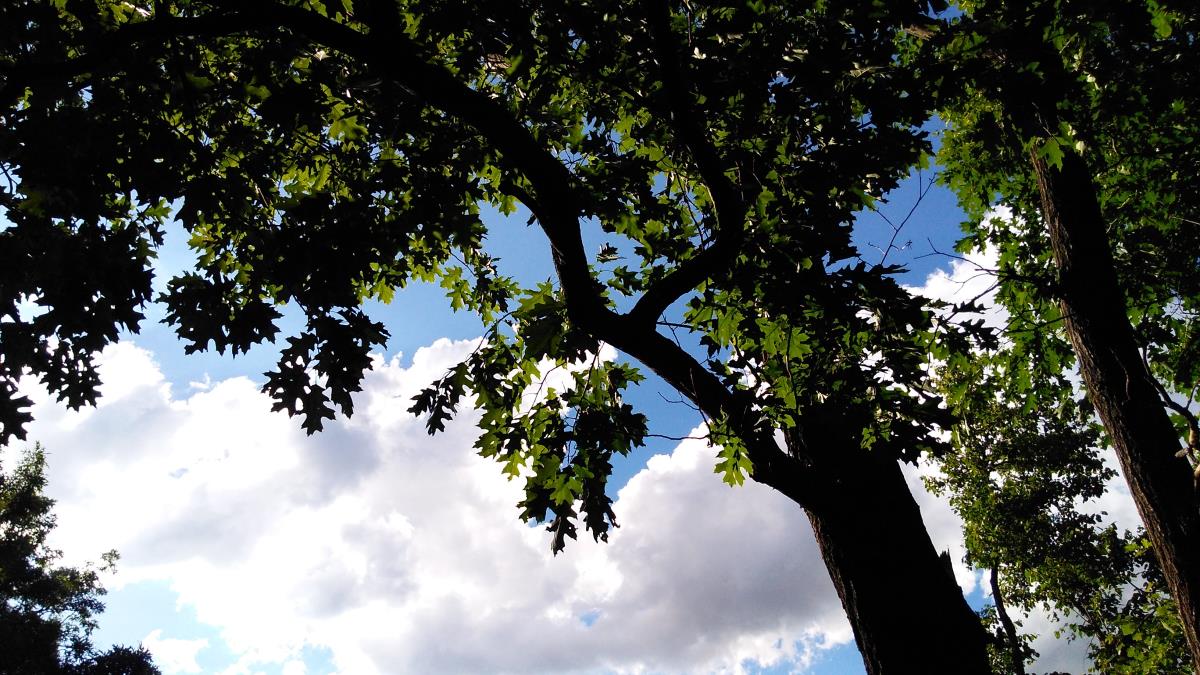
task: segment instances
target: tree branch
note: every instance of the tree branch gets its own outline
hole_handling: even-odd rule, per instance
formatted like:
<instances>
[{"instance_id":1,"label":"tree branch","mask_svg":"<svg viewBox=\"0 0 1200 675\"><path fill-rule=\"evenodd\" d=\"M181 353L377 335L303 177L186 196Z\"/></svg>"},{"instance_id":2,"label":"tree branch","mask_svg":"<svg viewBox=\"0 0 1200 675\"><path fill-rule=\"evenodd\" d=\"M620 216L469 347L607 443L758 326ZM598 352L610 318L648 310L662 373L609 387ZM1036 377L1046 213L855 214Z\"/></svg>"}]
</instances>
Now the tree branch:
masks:
<instances>
[{"instance_id":1,"label":"tree branch","mask_svg":"<svg viewBox=\"0 0 1200 675\"><path fill-rule=\"evenodd\" d=\"M577 182L568 169L540 144L499 102L459 81L441 65L427 61L416 44L397 30L365 33L306 9L274 3L214 0L224 11L188 18L163 16L125 25L92 41L86 54L66 61L30 64L8 76L0 92L0 102L12 101L30 86L45 82L61 81L111 67L139 46L161 44L171 38L274 32L282 28L360 60L377 73L405 87L431 105L463 120L492 141L505 163L535 186L536 199L530 204L550 243L554 262L573 319L584 319L583 314L603 307L598 284L590 274L579 228L580 205Z\"/></svg>"},{"instance_id":2,"label":"tree branch","mask_svg":"<svg viewBox=\"0 0 1200 675\"><path fill-rule=\"evenodd\" d=\"M726 419L732 429L745 444L753 466L753 479L777 490L805 508L816 508L829 502L829 487L818 480L805 464L785 453L774 439L774 430L752 406L750 396L740 397L730 391L713 373L706 369L682 348L655 330L642 328L629 317L613 315L613 319L603 337L604 341L643 363L683 395L692 400L709 419Z\"/></svg>"},{"instance_id":3,"label":"tree branch","mask_svg":"<svg viewBox=\"0 0 1200 675\"><path fill-rule=\"evenodd\" d=\"M605 305L587 263L579 227L582 200L575 177L497 101L457 80L446 68L426 60L418 46L397 31L383 31L376 37L308 10L271 3L250 3L214 0L228 11L197 17L163 17L122 27L92 43L106 48L98 54L89 53L65 62L44 64L24 80L9 80L1 91L9 97L16 86L22 94L35 75L41 81L72 78L116 65L120 56L142 44L160 44L167 39L205 35L231 35L288 30L366 63L372 70L406 88L426 103L466 122L491 141L508 167L526 178L534 188L529 204L551 244L557 274L566 297L569 319L579 327L643 363L692 401L710 418L726 419L746 445L754 467L754 479L777 489L805 507L814 503L825 490L800 463L786 455L773 440L773 432L756 413L683 349L655 330L653 318L675 299L667 290L650 291L631 315L618 315ZM693 125L688 133L715 200L719 198L728 219L741 223L736 188L720 168L714 150L703 143L699 127ZM683 293L707 276L709 261L734 245L722 242L688 261L665 281L665 289L683 288Z\"/></svg>"},{"instance_id":4,"label":"tree branch","mask_svg":"<svg viewBox=\"0 0 1200 675\"><path fill-rule=\"evenodd\" d=\"M379 74L407 87L430 105L461 119L489 139L500 152L503 161L527 179L534 188L535 198L529 205L551 244L553 260L567 303L568 317L582 324L604 307L598 284L590 273L579 227L582 201L576 179L563 164L535 140L527 128L521 124L496 100L458 80L442 66L427 60L418 46L397 30L372 31L369 36L313 12L293 7L277 6L260 11L285 26L329 47L364 60Z\"/></svg>"},{"instance_id":5,"label":"tree branch","mask_svg":"<svg viewBox=\"0 0 1200 675\"><path fill-rule=\"evenodd\" d=\"M998 569L993 566L989 572L989 582L997 615L1004 631L1005 641L1010 657L1010 666L1016 674L1025 675L1026 671L1024 667L1025 657L1023 646L1015 625L1008 613L1002 592L999 584Z\"/></svg>"},{"instance_id":6,"label":"tree branch","mask_svg":"<svg viewBox=\"0 0 1200 675\"><path fill-rule=\"evenodd\" d=\"M669 106L670 120L679 138L690 153L702 180L708 189L716 216L714 244L680 264L677 268L645 292L628 314L635 323L653 323L674 302L701 283L733 256L742 237L746 207L742 194L727 174L726 163L709 140L703 113L695 108L691 80L680 59L675 37L670 26L669 8L665 0L647 0L647 16L654 48L662 73L663 90Z\"/></svg>"}]
</instances>

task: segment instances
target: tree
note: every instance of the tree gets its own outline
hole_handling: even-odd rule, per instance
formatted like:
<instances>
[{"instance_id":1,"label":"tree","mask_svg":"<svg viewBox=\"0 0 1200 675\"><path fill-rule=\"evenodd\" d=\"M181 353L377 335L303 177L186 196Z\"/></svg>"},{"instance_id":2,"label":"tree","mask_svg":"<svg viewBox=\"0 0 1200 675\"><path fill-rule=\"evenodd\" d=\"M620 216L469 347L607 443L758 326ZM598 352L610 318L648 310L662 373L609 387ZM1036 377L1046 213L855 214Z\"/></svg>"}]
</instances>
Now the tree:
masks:
<instances>
[{"instance_id":1,"label":"tree","mask_svg":"<svg viewBox=\"0 0 1200 675\"><path fill-rule=\"evenodd\" d=\"M967 348L967 333L934 322L927 301L910 296L891 278L897 268L864 263L849 242L852 221L926 156L928 143L920 128L931 105L895 57L903 27L924 20L924 2L778 4L663 2L479 3L283 0L273 2L28 0L1 9L0 161L11 179L1 198L13 226L0 233L3 304L0 421L4 438L20 435L27 416L15 391L15 377L29 370L72 406L93 401L96 381L91 355L141 320L140 307L151 298L149 264L168 218L182 222L201 258L197 269L170 281L163 302L187 349L241 350L278 336L279 305L299 307L307 323L287 344L264 389L313 433L338 409L349 415L371 350L388 337L360 306L421 279L441 282L454 306L477 312L488 325L483 345L415 401L434 433L467 397L484 412L479 450L526 480L523 518L548 521L555 551L576 535L578 520L600 540L616 522L605 489L612 454L627 452L647 435L647 420L621 398L641 376L630 361L597 361L601 341L658 374L699 408L720 451L718 470L733 485L751 476L805 507L870 673L921 670L986 672L985 634L933 547L897 463L944 447L935 432L947 414L924 384L926 362ZM527 290L499 275L486 249L481 202L510 213L522 204L547 237L556 272L555 283ZM573 366L570 385L534 398L548 369ZM583 249L582 228L602 230L608 243L593 257ZM16 311L22 298L39 305L31 319Z\"/></svg>"},{"instance_id":2,"label":"tree","mask_svg":"<svg viewBox=\"0 0 1200 675\"><path fill-rule=\"evenodd\" d=\"M105 609L101 599L105 592L99 581L99 572L110 571L118 558L115 550L104 554L102 566L76 568L58 566L63 553L48 546L46 540L55 525L52 500L45 496L45 454L39 445L24 453L15 467L7 473L0 471L0 645L0 673L13 675L31 673L61 673L65 675L155 675L159 673L146 649L115 646L101 653L94 649L90 637L97 624L95 617Z\"/></svg>"},{"instance_id":3,"label":"tree","mask_svg":"<svg viewBox=\"0 0 1200 675\"><path fill-rule=\"evenodd\" d=\"M996 352L958 361L944 369L940 385L956 403L955 452L944 454L938 464L940 471L926 481L933 491L946 496L963 521L968 563L988 571L994 605L985 610L985 621L997 636L992 649L994 672L1025 674L1025 664L1037 656L1027 642L1034 636L1019 634L1020 620L1012 615L1014 608L1024 613L1040 608L1065 624L1068 634L1087 640L1095 673L1192 673L1177 611L1168 594L1144 533L1119 532L1115 525L1102 525L1102 514L1083 506L1100 497L1115 474L1099 454L1099 433L1087 407L1076 403L1068 382L1050 382L1022 395L1006 394L1004 370L1013 355Z\"/></svg>"},{"instance_id":4,"label":"tree","mask_svg":"<svg viewBox=\"0 0 1200 675\"><path fill-rule=\"evenodd\" d=\"M962 2L966 17L938 29L930 44L956 65L946 115L952 126L942 157L949 180L978 224L966 244L971 247L993 246L1000 254L1001 299L1013 315L1021 349L1035 350L1045 361L1067 368L1075 358L1089 397L1118 456L1168 586L1176 602L1194 664L1200 669L1200 513L1198 509L1196 440L1200 431L1190 407L1198 381L1196 342L1200 278L1196 257L1197 227L1195 126L1197 34L1200 18L1193 3ZM1016 216L1009 221L983 217L994 203L1010 204Z\"/></svg>"}]
</instances>

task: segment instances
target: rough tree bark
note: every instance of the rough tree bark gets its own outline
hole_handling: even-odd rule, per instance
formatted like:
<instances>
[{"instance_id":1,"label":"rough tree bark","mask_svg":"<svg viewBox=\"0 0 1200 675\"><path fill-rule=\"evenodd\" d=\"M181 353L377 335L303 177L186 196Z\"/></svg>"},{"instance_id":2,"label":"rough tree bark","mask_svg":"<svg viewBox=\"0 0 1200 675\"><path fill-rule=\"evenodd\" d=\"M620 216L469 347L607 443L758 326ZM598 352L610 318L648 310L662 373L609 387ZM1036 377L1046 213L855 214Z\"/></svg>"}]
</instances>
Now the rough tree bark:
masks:
<instances>
[{"instance_id":1,"label":"rough tree bark","mask_svg":"<svg viewBox=\"0 0 1200 675\"><path fill-rule=\"evenodd\" d=\"M1193 661L1200 671L1200 514L1190 467L1185 459L1176 456L1181 442L1141 356L1126 310L1124 295L1119 286L1104 221L1087 163L1073 151L1065 154L1060 168L1051 166L1034 150L1031 157L1059 276L1058 292L1066 329L1078 357L1081 374L1092 401L1111 440L1173 598L1177 604Z\"/></svg>"},{"instance_id":2,"label":"rough tree bark","mask_svg":"<svg viewBox=\"0 0 1200 675\"><path fill-rule=\"evenodd\" d=\"M1092 174L1084 158L1072 148L1066 148L1059 167L1050 166L1035 146L1029 153L1058 275L1057 293L1066 331L1078 359L1082 379L1114 448L1170 592L1176 602L1194 667L1200 674L1200 502L1187 459L1176 456L1181 442L1166 410L1155 380L1142 359L1116 272L1106 226ZM1025 33L993 36L998 46L984 48L984 55L997 61L1039 65L1044 81L1013 80L1006 90L995 89L994 95L1024 139L1035 139L1058 127L1056 95L1076 76L1067 71L1057 48L1034 42ZM919 27L908 30L920 39L931 39L939 28ZM1029 97L1014 96L1012 92L1029 91Z\"/></svg>"},{"instance_id":3,"label":"rough tree bark","mask_svg":"<svg viewBox=\"0 0 1200 675\"><path fill-rule=\"evenodd\" d=\"M848 615L868 673L875 674L912 673L991 673L987 655L988 636L977 616L965 601L951 571L935 549L924 526L919 509L896 461L858 450L828 471L831 488L840 494L838 501L810 506L807 513L827 568Z\"/></svg>"}]
</instances>

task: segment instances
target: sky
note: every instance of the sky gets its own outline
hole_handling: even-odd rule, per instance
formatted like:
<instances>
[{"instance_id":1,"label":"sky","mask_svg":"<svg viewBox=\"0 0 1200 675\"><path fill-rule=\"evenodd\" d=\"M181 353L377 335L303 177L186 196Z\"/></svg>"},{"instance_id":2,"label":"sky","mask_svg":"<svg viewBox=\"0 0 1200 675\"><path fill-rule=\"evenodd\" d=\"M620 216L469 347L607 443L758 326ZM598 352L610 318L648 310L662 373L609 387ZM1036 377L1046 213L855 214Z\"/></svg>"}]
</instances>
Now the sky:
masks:
<instances>
[{"instance_id":1,"label":"sky","mask_svg":"<svg viewBox=\"0 0 1200 675\"><path fill-rule=\"evenodd\" d=\"M96 407L68 412L32 380L22 384L35 403L29 437L47 448L50 495L57 500L58 525L51 542L72 562L95 560L114 547L122 556L117 573L105 577L108 611L100 617L97 644L144 644L165 673L322 675L329 673L767 673L850 674L864 672L850 632L802 511L785 497L752 482L730 489L713 472L716 450L697 440L656 440L616 467L613 506L621 526L604 545L583 536L555 558L546 532L518 521L519 484L505 480L497 465L472 453L476 414L465 410L435 438L406 410L409 398L469 352L482 330L470 315L451 315L438 289L416 288L401 293L390 307L373 307L394 335L356 396L354 418L336 420L311 438L258 391L275 351L267 345L238 358L208 354L185 356L169 329L155 324L162 311L152 307L142 334L126 336L101 355L102 394ZM947 193L936 189L921 201L888 257L909 267L904 282L933 297L970 298L989 283L968 263L933 253L951 250L962 216ZM524 280L550 277L547 244L523 219L492 219L495 252ZM945 503L925 492L919 478L928 467L906 469L935 545L961 560L960 523ZM654 432L688 436L701 422L652 381L633 400L649 413ZM1042 632L1040 669L1081 670L1083 645L1054 641L1048 618L1035 616L1026 625ZM871 216L855 230L865 260L887 248L894 229L883 219ZM1116 483L1097 507L1127 527L1138 522L1122 483ZM893 224L904 220L925 177L912 178L883 208ZM189 253L177 233L160 255L161 278L189 264ZM987 602L978 573L956 564L956 577L975 607Z\"/></svg>"}]
</instances>

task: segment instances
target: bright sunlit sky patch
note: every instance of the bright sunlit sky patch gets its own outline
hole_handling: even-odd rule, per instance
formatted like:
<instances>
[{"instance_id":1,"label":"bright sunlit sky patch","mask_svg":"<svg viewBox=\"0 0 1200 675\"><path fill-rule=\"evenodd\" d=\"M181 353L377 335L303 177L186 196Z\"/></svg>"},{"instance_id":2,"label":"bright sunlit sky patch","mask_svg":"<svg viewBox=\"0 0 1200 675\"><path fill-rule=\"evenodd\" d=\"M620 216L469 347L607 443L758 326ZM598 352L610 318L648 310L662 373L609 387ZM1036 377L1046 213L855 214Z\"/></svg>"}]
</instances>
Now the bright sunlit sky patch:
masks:
<instances>
[{"instance_id":1,"label":"bright sunlit sky patch","mask_svg":"<svg viewBox=\"0 0 1200 675\"><path fill-rule=\"evenodd\" d=\"M237 358L207 354L187 356L154 307L140 335L129 335L102 355L104 386L97 408L66 412L32 382L25 389L36 401L30 436L49 450L49 493L58 500L55 542L71 561L95 560L110 547L122 552L119 572L104 581L110 589L97 643L145 644L166 673L308 673L638 672L861 673L861 660L801 509L780 495L755 483L731 490L712 472L714 451L702 442L656 440L618 465L612 488L620 527L605 546L583 537L553 558L546 533L517 519L520 487L472 452L475 414L464 411L439 437L427 437L421 421L404 412L411 397L468 352L482 327L470 314L451 314L440 289L416 286L371 312L391 330L392 340L365 381L353 420L338 419L317 436L305 437L297 421L273 412L259 388L277 353L269 344ZM971 266L931 252L952 250L962 215L944 190L928 193L898 236L887 261L906 265L905 283L942 295L971 291L979 282ZM508 220L489 215L490 241L502 271L531 283L551 278L546 241L519 215ZM687 436L701 420L654 380L629 398L651 417L653 432ZM916 469L908 472L935 544L960 559L959 523L946 505L924 493ZM883 217L868 214L855 230L864 260L875 263L894 232ZM190 265L191 255L176 232L160 255L160 280ZM903 221L917 197L917 178L891 196L883 211L895 225ZM1077 667L1081 646L1063 648L1044 642L1045 667ZM976 606L984 603L976 574L958 565L957 578ZM1131 522L1127 498L1117 492L1105 506L1121 522Z\"/></svg>"}]
</instances>

